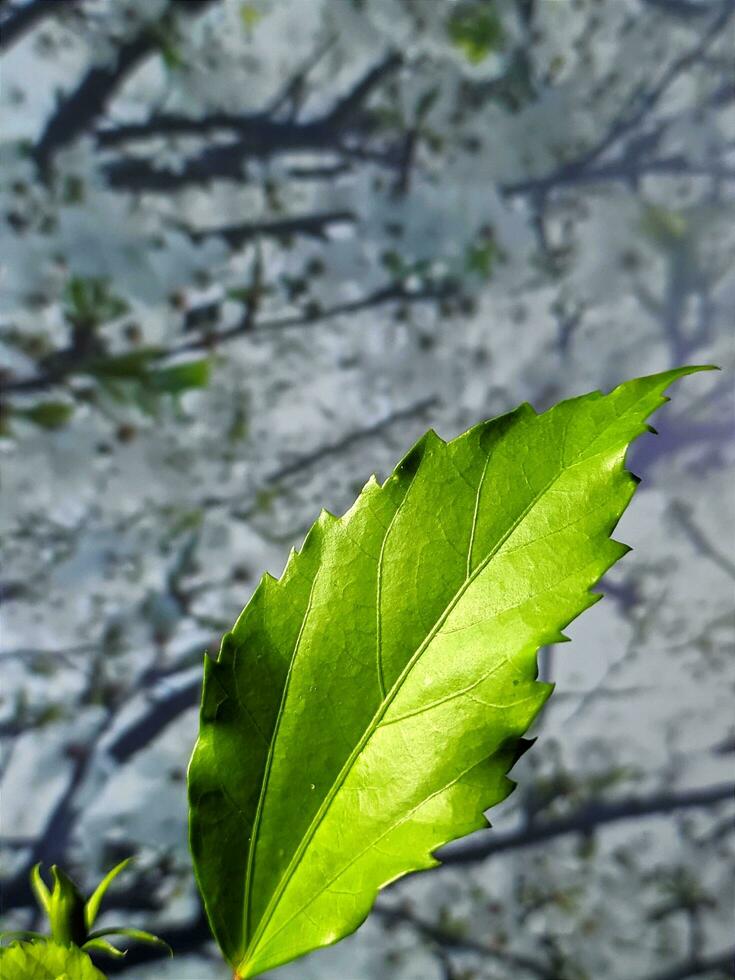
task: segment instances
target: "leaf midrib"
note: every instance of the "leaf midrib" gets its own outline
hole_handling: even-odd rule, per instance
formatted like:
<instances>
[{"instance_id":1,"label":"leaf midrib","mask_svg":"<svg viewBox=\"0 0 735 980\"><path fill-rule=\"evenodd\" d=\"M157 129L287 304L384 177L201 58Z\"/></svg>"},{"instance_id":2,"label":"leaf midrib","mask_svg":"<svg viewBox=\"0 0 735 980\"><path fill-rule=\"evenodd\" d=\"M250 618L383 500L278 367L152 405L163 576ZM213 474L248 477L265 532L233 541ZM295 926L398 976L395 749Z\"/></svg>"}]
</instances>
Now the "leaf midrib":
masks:
<instances>
[{"instance_id":1,"label":"leaf midrib","mask_svg":"<svg viewBox=\"0 0 735 980\"><path fill-rule=\"evenodd\" d=\"M401 825L419 809L452 786L468 772L479 764L475 761L457 777L422 800L395 823L388 826L377 839L370 842L351 860L341 867L325 884L282 923L268 940L264 949L292 922L294 918L307 908L336 880L340 877L373 847L380 843L388 834ZM503 665L503 660L478 681L464 689L438 702L391 720L387 725L402 721L446 701L459 697L468 696L468 692L478 685ZM501 708L510 708L527 703L535 698L533 694L526 697L503 704L488 704L488 707ZM533 598L555 588L560 584L597 562L593 561L581 569L576 568L567 576L549 588L533 594Z\"/></svg>"},{"instance_id":2,"label":"leaf midrib","mask_svg":"<svg viewBox=\"0 0 735 980\"><path fill-rule=\"evenodd\" d=\"M280 702L269 746L257 807L255 812L246 868L243 903L244 907L243 922L245 936L249 936L251 897L252 899L252 881L256 846L259 834L263 809L272 766L277 737L285 705L293 668L312 604L318 573L318 568L312 582L308 599L291 656Z\"/></svg>"},{"instance_id":3,"label":"leaf midrib","mask_svg":"<svg viewBox=\"0 0 735 980\"><path fill-rule=\"evenodd\" d=\"M474 761L447 783L443 785L422 799L407 812L402 815L396 822L391 824L374 840L369 841L356 855L327 880L317 892L312 896L284 922L269 940L269 945L281 931L288 926L293 919L312 904L337 880L360 860L366 853L385 839L388 835L408 821L418 811L461 781L465 776L479 765L478 761ZM531 699L530 697L512 703L517 704L523 703Z\"/></svg>"},{"instance_id":4,"label":"leaf midrib","mask_svg":"<svg viewBox=\"0 0 735 980\"><path fill-rule=\"evenodd\" d=\"M562 470L542 488L529 502L484 561L480 563L470 576L465 578L444 611L410 659L376 712L357 745L344 764L296 850L267 907L253 937L251 948L254 953L270 919L272 911L288 885L304 853L355 762L367 743L378 728L381 720L395 698L407 677L436 635L467 589L496 555L541 498L562 474Z\"/></svg>"}]
</instances>

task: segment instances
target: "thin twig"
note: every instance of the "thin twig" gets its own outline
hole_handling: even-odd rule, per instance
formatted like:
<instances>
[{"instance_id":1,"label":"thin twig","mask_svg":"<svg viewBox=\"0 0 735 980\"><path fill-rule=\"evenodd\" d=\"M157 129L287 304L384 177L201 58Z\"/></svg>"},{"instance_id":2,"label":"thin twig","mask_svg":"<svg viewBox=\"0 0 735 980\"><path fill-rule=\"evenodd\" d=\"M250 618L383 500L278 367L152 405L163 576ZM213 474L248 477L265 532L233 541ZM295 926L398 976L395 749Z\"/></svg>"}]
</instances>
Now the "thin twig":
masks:
<instances>
[{"instance_id":1,"label":"thin twig","mask_svg":"<svg viewBox=\"0 0 735 980\"><path fill-rule=\"evenodd\" d=\"M507 950L487 945L469 937L456 934L422 918L405 908L376 903L372 913L389 925L407 924L423 936L441 947L478 954L485 958L495 959L514 969L523 969L544 980L548 980L549 974L547 965L533 958Z\"/></svg>"},{"instance_id":2,"label":"thin twig","mask_svg":"<svg viewBox=\"0 0 735 980\"><path fill-rule=\"evenodd\" d=\"M0 51L7 50L41 22L45 19L57 16L78 5L81 0L30 0L30 2L15 4L9 7L7 14L0 22Z\"/></svg>"},{"instance_id":3,"label":"thin twig","mask_svg":"<svg viewBox=\"0 0 735 980\"><path fill-rule=\"evenodd\" d=\"M708 558L731 578L735 581L735 563L725 554L721 552L699 527L694 520L690 509L681 502L675 500L670 507L670 512L686 536L699 552Z\"/></svg>"},{"instance_id":4,"label":"thin twig","mask_svg":"<svg viewBox=\"0 0 735 980\"><path fill-rule=\"evenodd\" d=\"M148 57L160 48L160 44L156 29L147 23L137 35L119 46L113 64L106 66L95 66L88 70L75 90L60 102L48 121L33 151L34 157L42 170L46 169L53 156L77 137L88 130L97 118L104 112L111 97L130 74ZM179 14L190 16L200 13L219 0L189 0L184 4L177 4L171 8Z\"/></svg>"},{"instance_id":5,"label":"thin twig","mask_svg":"<svg viewBox=\"0 0 735 980\"><path fill-rule=\"evenodd\" d=\"M692 960L656 974L647 976L644 980L688 980L692 978L721 971L723 975L732 977L735 973L735 947L720 953Z\"/></svg>"},{"instance_id":6,"label":"thin twig","mask_svg":"<svg viewBox=\"0 0 735 980\"><path fill-rule=\"evenodd\" d=\"M321 213L301 215L269 221L249 222L195 229L181 223L176 226L196 243L212 237L222 237L231 247L238 247L261 236L267 237L282 238L297 235L322 239L327 237L326 229L332 224L354 224L356 220L355 212L344 210L337 210Z\"/></svg>"},{"instance_id":7,"label":"thin twig","mask_svg":"<svg viewBox=\"0 0 735 980\"><path fill-rule=\"evenodd\" d=\"M643 797L632 796L613 801L593 802L564 817L534 822L515 831L483 833L475 839L449 846L439 857L444 865L461 865L479 862L504 851L533 846L549 840L574 833L589 834L608 824L624 820L659 816L689 808L707 808L729 800L735 800L735 787L730 782L692 790L658 793Z\"/></svg>"}]
</instances>

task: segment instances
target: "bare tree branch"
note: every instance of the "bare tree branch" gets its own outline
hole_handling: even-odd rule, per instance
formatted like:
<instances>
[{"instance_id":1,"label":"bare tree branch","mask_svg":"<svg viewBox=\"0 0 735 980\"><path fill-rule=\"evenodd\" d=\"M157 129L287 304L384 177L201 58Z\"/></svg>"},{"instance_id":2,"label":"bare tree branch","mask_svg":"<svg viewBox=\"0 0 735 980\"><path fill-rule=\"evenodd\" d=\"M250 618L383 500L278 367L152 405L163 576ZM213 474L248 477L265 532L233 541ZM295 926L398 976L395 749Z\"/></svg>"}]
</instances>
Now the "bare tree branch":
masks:
<instances>
[{"instance_id":1,"label":"bare tree branch","mask_svg":"<svg viewBox=\"0 0 735 980\"><path fill-rule=\"evenodd\" d=\"M306 133L299 133L298 140L280 145L272 144L257 148L249 140L241 139L207 147L198 154L188 158L180 168L160 168L153 158L122 156L103 166L109 185L115 188L136 192L173 193L190 185L206 185L215 180L243 181L247 178L246 161L306 150L318 150L331 158L338 154L345 158L321 166L291 167L286 175L293 180L312 180L329 179L349 171L352 158L366 160L394 170L401 160L400 148L392 147L383 151L370 151L340 142L340 134L314 129Z\"/></svg>"},{"instance_id":2,"label":"bare tree branch","mask_svg":"<svg viewBox=\"0 0 735 980\"><path fill-rule=\"evenodd\" d=\"M325 309L318 308L302 313L276 318L254 321L251 310L247 309L239 322L233 326L219 331L203 332L163 348L151 355L151 363L187 352L216 349L220 344L255 332L272 331L317 325L339 316L375 308L391 303L402 303L409 305L440 301L456 294L454 283L443 283L418 290L409 290L400 282L392 282L359 299L336 304ZM75 360L70 349L55 351L56 366L29 378L3 379L0 394L28 393L38 391L62 383L69 377L93 372L95 360Z\"/></svg>"},{"instance_id":3,"label":"bare tree branch","mask_svg":"<svg viewBox=\"0 0 735 980\"><path fill-rule=\"evenodd\" d=\"M266 479L266 484L274 484L333 455L340 455L356 443L365 439L379 434L396 422L422 414L437 404L438 400L435 396L430 396L412 405L394 412L368 427L352 432L336 442L324 445L313 451L296 459L270 474Z\"/></svg>"},{"instance_id":4,"label":"bare tree branch","mask_svg":"<svg viewBox=\"0 0 735 980\"><path fill-rule=\"evenodd\" d=\"M91 127L94 122L105 110L110 99L135 68L161 47L156 31L150 24L146 24L137 35L119 47L114 65L91 67L74 90L61 101L49 119L43 132L34 148L34 156L40 168L46 170L54 155ZM163 18L162 25L166 24L166 18L172 14L192 16L201 12L219 0L189 0L184 4L173 4Z\"/></svg>"},{"instance_id":5,"label":"bare tree branch","mask_svg":"<svg viewBox=\"0 0 735 980\"><path fill-rule=\"evenodd\" d=\"M593 802L564 817L535 821L514 831L481 833L476 839L450 846L439 856L443 865L461 865L481 861L504 851L532 846L559 837L574 833L589 834L607 824L630 819L659 816L689 808L707 808L728 800L735 801L735 786L729 784L718 784L700 789L658 793L643 797L633 796L610 802Z\"/></svg>"},{"instance_id":6,"label":"bare tree branch","mask_svg":"<svg viewBox=\"0 0 735 980\"><path fill-rule=\"evenodd\" d=\"M641 159L643 151L658 141L661 132L647 133L639 144L635 144L618 158L606 165L593 166L616 145L635 132L677 79L703 56L720 35L735 11L735 0L725 0L715 8L717 13L708 27L693 46L673 61L663 72L657 82L632 99L630 107L625 108L600 139L587 150L545 177L504 184L501 190L508 195L522 195L530 193L546 193L559 187L610 180L635 180L649 173L696 174L699 168L679 157L646 162Z\"/></svg>"},{"instance_id":7,"label":"bare tree branch","mask_svg":"<svg viewBox=\"0 0 735 980\"><path fill-rule=\"evenodd\" d=\"M107 747L107 754L119 765L126 763L137 753L153 743L160 733L185 712L198 704L200 697L202 678L198 676L166 695L153 700L148 710L125 728ZM202 656L205 648L203 643Z\"/></svg>"},{"instance_id":8,"label":"bare tree branch","mask_svg":"<svg viewBox=\"0 0 735 980\"><path fill-rule=\"evenodd\" d=\"M525 970L545 980L550 976L547 964L533 958L507 950L493 947L475 940L470 937L459 935L421 918L405 907L394 907L378 902L374 907L372 913L390 926L401 924L407 924L429 940L442 948L475 953L489 959L494 959L512 968Z\"/></svg>"},{"instance_id":9,"label":"bare tree branch","mask_svg":"<svg viewBox=\"0 0 735 980\"><path fill-rule=\"evenodd\" d=\"M35 840L29 856L21 868L10 880L3 882L0 888L0 898L5 908L21 907L34 904L28 877L31 869L36 863L60 860L66 849L78 814L78 794L87 776L95 754L97 740L103 736L111 722L113 716L107 716L92 735L84 746L75 746L72 770L64 791L48 817L42 834Z\"/></svg>"},{"instance_id":10,"label":"bare tree branch","mask_svg":"<svg viewBox=\"0 0 735 980\"><path fill-rule=\"evenodd\" d=\"M577 165L584 168L602 156L616 143L629 133L633 131L655 107L677 78L699 60L720 34L735 9L735 0L724 0L717 9L717 14L696 44L673 61L661 75L658 81L632 101L632 105L623 112L603 138L590 148Z\"/></svg>"},{"instance_id":11,"label":"bare tree branch","mask_svg":"<svg viewBox=\"0 0 735 980\"><path fill-rule=\"evenodd\" d=\"M548 177L531 179L505 184L501 188L503 193L510 196L519 196L534 193L544 193L567 186L581 186L602 183L622 182L635 186L644 178L653 176L706 177L721 181L735 181L735 168L691 162L683 154L663 158L645 161L636 161L625 158L606 164L578 170L571 168L562 170Z\"/></svg>"},{"instance_id":12,"label":"bare tree branch","mask_svg":"<svg viewBox=\"0 0 735 980\"><path fill-rule=\"evenodd\" d=\"M325 121L331 129L340 129L349 121L363 104L371 92L391 74L399 68L403 60L402 56L396 52L389 52L383 59L371 68L353 87L348 93L339 100L328 114Z\"/></svg>"},{"instance_id":13,"label":"bare tree branch","mask_svg":"<svg viewBox=\"0 0 735 980\"><path fill-rule=\"evenodd\" d=\"M323 116L307 122L274 119L269 113L241 114L217 112L198 119L179 114L160 114L143 123L100 130L96 136L103 147L159 136L205 136L219 131L230 132L235 138L226 143L206 147L176 168L160 168L153 158L123 156L110 162L103 167L111 186L133 191L170 192L191 184L205 184L215 179L242 180L244 164L249 160L308 150L325 151L349 156L351 151L344 141L350 133L365 133L368 116L359 112L374 88L401 64L401 55L390 53L373 67ZM377 155L375 161L392 164L391 158Z\"/></svg>"},{"instance_id":14,"label":"bare tree branch","mask_svg":"<svg viewBox=\"0 0 735 980\"><path fill-rule=\"evenodd\" d=\"M329 308L316 310L312 313L298 314L267 320L262 320L255 324L255 330L260 331L279 330L314 325L342 315L359 312L394 302L412 304L430 302L444 299L453 294L454 290L450 283L415 291L407 290L402 283L391 283L361 298L337 304ZM184 340L168 350L167 354L177 354L188 351L212 348L251 331L253 325L244 318L241 322L227 329Z\"/></svg>"},{"instance_id":15,"label":"bare tree branch","mask_svg":"<svg viewBox=\"0 0 735 980\"><path fill-rule=\"evenodd\" d=\"M710 974L720 971L724 977L733 977L735 969L735 947L720 953L696 959L648 977L644 980L686 980L706 974Z\"/></svg>"},{"instance_id":16,"label":"bare tree branch","mask_svg":"<svg viewBox=\"0 0 735 980\"><path fill-rule=\"evenodd\" d=\"M280 92L271 103L268 110L269 114L274 116L287 106L287 117L294 119L300 110L305 94L308 75L338 41L338 35L334 34L323 41L286 83Z\"/></svg>"},{"instance_id":17,"label":"bare tree branch","mask_svg":"<svg viewBox=\"0 0 735 980\"><path fill-rule=\"evenodd\" d=\"M265 156L323 146L326 140L355 121L355 113L374 88L401 64L400 56L392 53L370 69L362 79L324 115L308 122L284 121L273 118L273 108L263 112L249 113L213 112L198 118L178 113L159 113L145 122L99 129L96 134L99 145L104 148L117 146L124 143L166 136L208 136L219 131L227 131L242 138L249 157Z\"/></svg>"},{"instance_id":18,"label":"bare tree branch","mask_svg":"<svg viewBox=\"0 0 735 980\"><path fill-rule=\"evenodd\" d=\"M364 428L352 431L336 442L321 446L300 456L269 473L263 481L263 486L271 486L333 455L339 455L360 441L379 435L395 423L421 414L438 403L436 396L430 396L404 408L392 412L376 422ZM210 496L201 501L204 508L227 506L234 502L232 496ZM237 499L238 504L243 499L239 493Z\"/></svg>"},{"instance_id":19,"label":"bare tree branch","mask_svg":"<svg viewBox=\"0 0 735 980\"><path fill-rule=\"evenodd\" d=\"M77 6L81 0L30 0L30 2L11 5L0 22L0 51L8 49L42 21L48 18L57 16Z\"/></svg>"},{"instance_id":20,"label":"bare tree branch","mask_svg":"<svg viewBox=\"0 0 735 980\"><path fill-rule=\"evenodd\" d=\"M717 7L719 3L709 0L639 0L646 6L657 10L664 14L684 19L700 18L711 14L713 8Z\"/></svg>"},{"instance_id":21,"label":"bare tree branch","mask_svg":"<svg viewBox=\"0 0 735 980\"><path fill-rule=\"evenodd\" d=\"M683 503L675 500L670 507L670 512L695 548L712 561L733 580L735 580L735 563L714 544L701 529L694 520L690 508Z\"/></svg>"},{"instance_id":22,"label":"bare tree branch","mask_svg":"<svg viewBox=\"0 0 735 980\"><path fill-rule=\"evenodd\" d=\"M231 246L236 248L258 237L286 238L297 234L324 240L327 236L326 231L329 226L335 224L354 224L356 220L355 212L344 210L337 210L322 213L299 215L270 221L250 222L200 229L196 229L181 225L177 226L195 243L211 237L221 237Z\"/></svg>"}]
</instances>

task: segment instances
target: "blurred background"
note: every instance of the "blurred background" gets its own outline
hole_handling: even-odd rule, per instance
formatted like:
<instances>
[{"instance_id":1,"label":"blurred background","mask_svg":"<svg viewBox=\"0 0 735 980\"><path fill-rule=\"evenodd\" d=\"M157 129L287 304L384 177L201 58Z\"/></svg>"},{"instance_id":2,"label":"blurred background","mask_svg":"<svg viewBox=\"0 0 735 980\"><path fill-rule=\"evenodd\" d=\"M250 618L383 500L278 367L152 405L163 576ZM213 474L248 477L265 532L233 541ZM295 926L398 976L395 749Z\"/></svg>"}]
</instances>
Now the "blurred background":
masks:
<instances>
[{"instance_id":1,"label":"blurred background","mask_svg":"<svg viewBox=\"0 0 735 980\"><path fill-rule=\"evenodd\" d=\"M732 978L735 845L734 765L735 395L735 2L724 0L5 0L0 4L2 293L0 772L4 926L27 929L37 922L26 877L34 862L60 863L89 889L115 861L134 853L137 862L111 890L104 922L138 923L167 937L178 953L172 962L137 948L108 971L126 977L213 980L229 976L210 940L194 887L186 841L185 771L196 733L202 651L215 650L266 569L277 575L322 505L341 514L373 471L383 479L410 444L430 425L446 438L528 399L539 411L565 397L687 362L719 364L724 372L685 378L629 458L643 483L617 535L635 549L604 581L607 597L571 627L572 645L540 651L541 673L558 687L537 729L538 744L515 768L519 789L492 814L494 828L448 848L444 867L390 887L355 937L269 975L280 980L679 980Z\"/></svg>"}]
</instances>

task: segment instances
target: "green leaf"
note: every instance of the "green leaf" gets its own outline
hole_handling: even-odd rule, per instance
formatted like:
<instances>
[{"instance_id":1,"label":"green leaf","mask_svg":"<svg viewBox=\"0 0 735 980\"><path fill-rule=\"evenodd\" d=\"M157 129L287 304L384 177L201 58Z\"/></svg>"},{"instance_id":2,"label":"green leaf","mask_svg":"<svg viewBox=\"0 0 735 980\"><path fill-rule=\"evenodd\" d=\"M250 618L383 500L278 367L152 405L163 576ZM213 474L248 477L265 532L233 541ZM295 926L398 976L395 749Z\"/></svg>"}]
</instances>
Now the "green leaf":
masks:
<instances>
[{"instance_id":1,"label":"green leaf","mask_svg":"<svg viewBox=\"0 0 735 980\"><path fill-rule=\"evenodd\" d=\"M86 929L90 930L96 920L104 896L113 880L130 864L132 858L128 857L122 861L109 872L100 882L95 890L86 903L84 912Z\"/></svg>"},{"instance_id":2,"label":"green leaf","mask_svg":"<svg viewBox=\"0 0 735 980\"><path fill-rule=\"evenodd\" d=\"M30 875L30 880L31 886L40 907L47 914L49 913L51 896L48 888L41 876L40 871L41 864L39 861L32 869Z\"/></svg>"},{"instance_id":3,"label":"green leaf","mask_svg":"<svg viewBox=\"0 0 735 980\"><path fill-rule=\"evenodd\" d=\"M97 377L126 380L139 380L145 376L149 368L149 362L160 355L160 351L155 348L143 348L125 353L92 360L84 364L84 370Z\"/></svg>"},{"instance_id":4,"label":"green leaf","mask_svg":"<svg viewBox=\"0 0 735 980\"><path fill-rule=\"evenodd\" d=\"M88 955L76 946L65 946L50 942L35 942L33 943L19 943L0 949L0 976L5 980L61 980L65 977L75 980L105 980L104 974L95 967Z\"/></svg>"},{"instance_id":5,"label":"green leaf","mask_svg":"<svg viewBox=\"0 0 735 980\"><path fill-rule=\"evenodd\" d=\"M323 512L277 581L266 575L220 649L218 660L206 659L199 737L189 769L190 839L196 873L213 932L238 977L248 978L343 937L364 921L379 888L406 873L438 864L433 852L443 844L487 825L483 813L513 788L506 774L518 755L523 736L552 690L537 679L536 649L565 639L560 630L600 597L589 590L628 549L609 537L633 494L637 480L623 467L628 444L647 429L645 419L664 402L663 392L674 379L699 368L681 368L567 401L539 416L527 403L446 443L431 431L409 452L383 486L372 478L342 519Z\"/></svg>"},{"instance_id":6,"label":"green leaf","mask_svg":"<svg viewBox=\"0 0 735 980\"><path fill-rule=\"evenodd\" d=\"M449 17L447 24L447 33L453 45L462 51L467 59L473 64L479 64L492 52L501 48L504 41L504 32L502 22L492 0L469 0L458 5Z\"/></svg>"},{"instance_id":7,"label":"green leaf","mask_svg":"<svg viewBox=\"0 0 735 980\"><path fill-rule=\"evenodd\" d=\"M175 42L173 38L162 37L159 41L159 49L165 65L170 71L175 71L181 68L184 64L184 59L181 51Z\"/></svg>"},{"instance_id":8,"label":"green leaf","mask_svg":"<svg viewBox=\"0 0 735 980\"><path fill-rule=\"evenodd\" d=\"M169 955L173 956L173 951L168 943L153 934L143 930L135 928L115 927L109 927L91 933L87 945L91 942L96 942L103 937L113 935L129 938L147 945L154 945L159 946L167 950Z\"/></svg>"},{"instance_id":9,"label":"green leaf","mask_svg":"<svg viewBox=\"0 0 735 980\"><path fill-rule=\"evenodd\" d=\"M467 248L465 261L468 271L473 272L485 279L489 278L492 274L496 262L499 256L499 250L495 241L488 238L477 241Z\"/></svg>"},{"instance_id":10,"label":"green leaf","mask_svg":"<svg viewBox=\"0 0 735 980\"><path fill-rule=\"evenodd\" d=\"M687 220L680 212L669 210L659 206L652 205L646 208L642 222L642 228L645 234L660 246L671 248L681 244L687 233Z\"/></svg>"},{"instance_id":11,"label":"green leaf","mask_svg":"<svg viewBox=\"0 0 735 980\"><path fill-rule=\"evenodd\" d=\"M25 409L16 409L15 413L42 428L50 430L56 430L62 428L70 419L74 411L73 405L63 402L42 402Z\"/></svg>"},{"instance_id":12,"label":"green leaf","mask_svg":"<svg viewBox=\"0 0 735 980\"><path fill-rule=\"evenodd\" d=\"M207 359L201 359L177 364L150 372L149 376L151 384L156 390L170 394L177 394L191 389L206 387L209 381L211 370L211 362Z\"/></svg>"},{"instance_id":13,"label":"green leaf","mask_svg":"<svg viewBox=\"0 0 735 980\"><path fill-rule=\"evenodd\" d=\"M117 318L127 312L129 308L126 302L111 292L109 283L106 279L98 277L82 277L74 276L67 282L64 292L64 307L67 318L79 327L91 330L98 324Z\"/></svg>"},{"instance_id":14,"label":"green leaf","mask_svg":"<svg viewBox=\"0 0 735 980\"><path fill-rule=\"evenodd\" d=\"M125 957L126 951L118 949L107 940L103 938L97 938L88 940L83 944L82 949L88 952L95 952L101 955L105 955L115 959L121 959Z\"/></svg>"},{"instance_id":15,"label":"green leaf","mask_svg":"<svg viewBox=\"0 0 735 980\"><path fill-rule=\"evenodd\" d=\"M111 935L126 937L143 943L162 946L173 956L172 950L167 943L154 935L138 928L108 927L89 933L90 929L97 917L101 903L111 883L131 862L132 858L127 858L114 867L102 880L86 903L73 880L61 869L52 865L53 886L50 891L40 874L40 863L32 868L30 876L31 884L41 907L48 915L51 925L52 941L60 946L95 952L117 958L125 957L125 951L119 950L103 937ZM34 932L0 933L0 939L31 938L47 942L46 937ZM1 972L0 976L13 980L14 959L8 967L10 972ZM85 980L86 974L81 976L69 969L70 980ZM31 949L21 955L33 955Z\"/></svg>"},{"instance_id":16,"label":"green leaf","mask_svg":"<svg viewBox=\"0 0 735 980\"><path fill-rule=\"evenodd\" d=\"M240 5L240 19L249 35L255 26L259 23L264 14L259 10L255 4L247 2Z\"/></svg>"}]
</instances>

